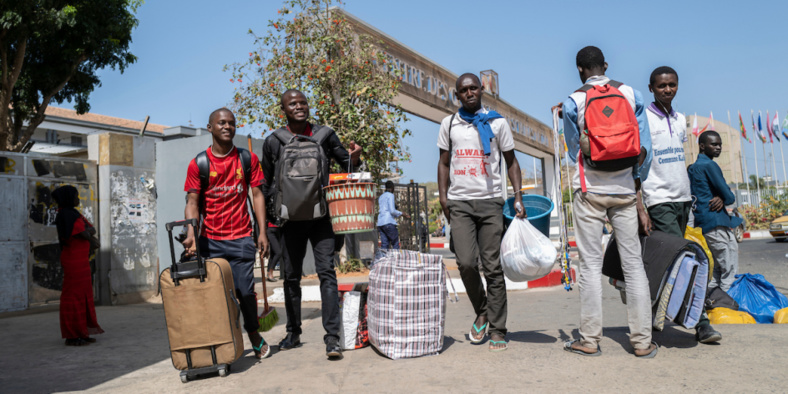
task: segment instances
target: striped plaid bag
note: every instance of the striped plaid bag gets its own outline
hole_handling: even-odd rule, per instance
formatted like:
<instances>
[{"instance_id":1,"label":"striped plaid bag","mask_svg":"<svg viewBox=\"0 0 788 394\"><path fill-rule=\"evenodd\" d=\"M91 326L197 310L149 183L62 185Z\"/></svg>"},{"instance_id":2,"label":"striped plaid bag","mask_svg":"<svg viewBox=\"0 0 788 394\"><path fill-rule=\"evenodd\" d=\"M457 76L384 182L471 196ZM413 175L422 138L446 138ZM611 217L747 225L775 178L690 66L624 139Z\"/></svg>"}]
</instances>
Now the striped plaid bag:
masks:
<instances>
[{"instance_id":1,"label":"striped plaid bag","mask_svg":"<svg viewBox=\"0 0 788 394\"><path fill-rule=\"evenodd\" d=\"M368 317L369 341L384 355L392 359L408 358L438 354L442 349L443 344L446 303L448 296L446 285L446 269L442 260L442 256L402 250L392 250L380 257L373 266L369 274Z\"/></svg>"}]
</instances>

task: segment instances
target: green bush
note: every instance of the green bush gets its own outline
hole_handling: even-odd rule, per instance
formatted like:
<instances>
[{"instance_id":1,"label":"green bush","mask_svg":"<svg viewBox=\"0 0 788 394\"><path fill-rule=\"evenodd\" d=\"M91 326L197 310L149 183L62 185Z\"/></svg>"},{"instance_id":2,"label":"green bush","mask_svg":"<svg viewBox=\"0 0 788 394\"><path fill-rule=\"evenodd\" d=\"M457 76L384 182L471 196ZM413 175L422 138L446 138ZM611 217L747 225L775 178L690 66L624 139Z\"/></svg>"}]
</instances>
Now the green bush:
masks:
<instances>
[{"instance_id":1,"label":"green bush","mask_svg":"<svg viewBox=\"0 0 788 394\"><path fill-rule=\"evenodd\" d=\"M343 273L356 272L360 272L364 269L364 265L361 259L355 258L349 258L343 262L341 260L339 264L336 268L338 272Z\"/></svg>"},{"instance_id":2,"label":"green bush","mask_svg":"<svg viewBox=\"0 0 788 394\"><path fill-rule=\"evenodd\" d=\"M756 229L768 229L770 223L778 217L782 216L784 212L788 209L788 202L785 195L778 198L770 197L763 200L759 205L741 207L740 212L744 218L746 223L746 228L753 230Z\"/></svg>"}]
</instances>

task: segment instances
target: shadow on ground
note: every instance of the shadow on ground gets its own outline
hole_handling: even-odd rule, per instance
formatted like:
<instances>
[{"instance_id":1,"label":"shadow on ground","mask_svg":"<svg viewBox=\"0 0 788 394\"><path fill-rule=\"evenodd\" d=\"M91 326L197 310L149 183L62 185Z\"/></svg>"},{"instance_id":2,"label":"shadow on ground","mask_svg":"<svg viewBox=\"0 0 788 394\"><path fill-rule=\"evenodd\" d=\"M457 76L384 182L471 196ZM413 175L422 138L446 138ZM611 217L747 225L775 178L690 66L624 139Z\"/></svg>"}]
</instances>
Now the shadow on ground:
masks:
<instances>
[{"instance_id":1,"label":"shadow on ground","mask_svg":"<svg viewBox=\"0 0 788 394\"><path fill-rule=\"evenodd\" d=\"M5 319L0 319L0 330L6 338L14 338L3 346L3 355L0 359L0 369L7 372L0 375L1 392L49 393L53 392L86 390L124 375L139 371L153 364L164 363L170 368L174 380L179 372L171 365L168 339L162 304L139 304L120 307L97 307L98 322L106 332L96 336L97 342L83 347L65 347L59 328L59 313L54 311ZM259 362L248 348L243 357L232 365L232 372L244 372ZM316 308L303 308L303 316L308 317L320 311ZM283 325L286 318L282 316L277 326ZM282 339L270 337L269 341L273 342Z\"/></svg>"}]
</instances>

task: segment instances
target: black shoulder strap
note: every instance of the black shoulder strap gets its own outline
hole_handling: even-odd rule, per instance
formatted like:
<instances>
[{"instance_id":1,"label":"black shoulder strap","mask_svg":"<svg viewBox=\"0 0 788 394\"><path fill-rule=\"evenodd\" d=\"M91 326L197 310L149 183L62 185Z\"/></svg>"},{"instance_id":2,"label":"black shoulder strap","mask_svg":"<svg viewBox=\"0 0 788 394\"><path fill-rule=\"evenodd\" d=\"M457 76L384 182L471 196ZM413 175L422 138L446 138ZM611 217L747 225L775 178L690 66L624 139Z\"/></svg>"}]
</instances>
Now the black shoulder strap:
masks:
<instances>
[{"instance_id":1,"label":"black shoulder strap","mask_svg":"<svg viewBox=\"0 0 788 394\"><path fill-rule=\"evenodd\" d=\"M314 125L313 127L317 129L315 130L313 129L312 137L317 143L321 145L330 135L333 131L331 128L324 126Z\"/></svg>"},{"instance_id":2,"label":"black shoulder strap","mask_svg":"<svg viewBox=\"0 0 788 394\"><path fill-rule=\"evenodd\" d=\"M236 148L238 151L244 174L244 178L248 186L251 181L252 163L251 154L248 150L241 148Z\"/></svg>"},{"instance_id":3,"label":"black shoulder strap","mask_svg":"<svg viewBox=\"0 0 788 394\"><path fill-rule=\"evenodd\" d=\"M580 92L585 93L592 89L595 86L593 85L589 84L585 84L575 91L576 92Z\"/></svg>"},{"instance_id":4,"label":"black shoulder strap","mask_svg":"<svg viewBox=\"0 0 788 394\"><path fill-rule=\"evenodd\" d=\"M200 194L202 195L209 185L210 163L207 155L207 151L201 151L195 158L195 162L198 168L198 171L200 183Z\"/></svg>"},{"instance_id":5,"label":"black shoulder strap","mask_svg":"<svg viewBox=\"0 0 788 394\"><path fill-rule=\"evenodd\" d=\"M284 128L280 128L276 130L275 130L273 134L280 141L282 145L286 145L289 144L293 137L293 136L294 135Z\"/></svg>"},{"instance_id":6,"label":"black shoulder strap","mask_svg":"<svg viewBox=\"0 0 788 394\"><path fill-rule=\"evenodd\" d=\"M623 84L623 83L613 80L609 80L608 84L611 86L616 88L616 89L620 88Z\"/></svg>"},{"instance_id":7,"label":"black shoulder strap","mask_svg":"<svg viewBox=\"0 0 788 394\"><path fill-rule=\"evenodd\" d=\"M450 119L450 122L448 130L448 143L450 157L452 154L452 149L451 132L453 121L457 113L455 113L457 112L453 113Z\"/></svg>"}]
</instances>

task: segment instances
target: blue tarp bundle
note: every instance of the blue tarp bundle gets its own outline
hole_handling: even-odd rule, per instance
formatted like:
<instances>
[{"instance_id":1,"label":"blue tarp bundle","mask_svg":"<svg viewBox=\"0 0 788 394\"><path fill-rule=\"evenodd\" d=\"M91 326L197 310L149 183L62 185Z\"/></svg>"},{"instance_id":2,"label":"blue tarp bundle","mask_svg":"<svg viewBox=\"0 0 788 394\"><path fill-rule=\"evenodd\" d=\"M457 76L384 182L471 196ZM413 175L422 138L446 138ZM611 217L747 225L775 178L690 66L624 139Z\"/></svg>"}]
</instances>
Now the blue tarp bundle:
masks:
<instances>
[{"instance_id":1,"label":"blue tarp bundle","mask_svg":"<svg viewBox=\"0 0 788 394\"><path fill-rule=\"evenodd\" d=\"M740 309L752 315L758 323L773 323L774 315L777 310L788 307L788 298L780 292L760 274L751 274L748 273L736 275L736 280L727 293L739 304Z\"/></svg>"}]
</instances>

